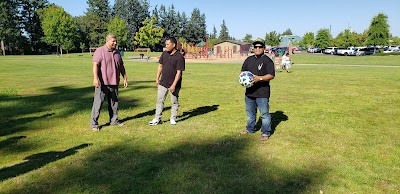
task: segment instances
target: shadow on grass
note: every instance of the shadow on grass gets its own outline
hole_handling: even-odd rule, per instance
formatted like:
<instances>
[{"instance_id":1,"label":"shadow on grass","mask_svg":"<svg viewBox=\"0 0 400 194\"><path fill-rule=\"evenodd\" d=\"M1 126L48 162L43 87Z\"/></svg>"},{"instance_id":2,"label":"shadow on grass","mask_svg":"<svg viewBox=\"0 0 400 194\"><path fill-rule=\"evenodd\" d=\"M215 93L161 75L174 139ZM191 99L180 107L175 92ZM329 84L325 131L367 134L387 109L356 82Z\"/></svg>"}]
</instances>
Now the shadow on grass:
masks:
<instances>
[{"instance_id":1,"label":"shadow on grass","mask_svg":"<svg viewBox=\"0 0 400 194\"><path fill-rule=\"evenodd\" d=\"M31 96L0 95L0 101L6 105L0 107L0 118L6 118L0 124L0 136L3 136L31 129L32 127L32 122L39 120L50 119L51 116L61 118L75 114L82 111L87 112L89 118L92 106L94 90L92 86L79 88L75 88L68 86L59 86L48 88L46 92L47 94ZM118 109L122 109L130 107L136 107L138 103L135 99L129 98L124 98L120 104L122 104ZM136 86L133 86L129 89L134 90L140 88L140 89L144 88L140 85ZM106 109L107 102L104 102L102 110Z\"/></svg>"},{"instance_id":2,"label":"shadow on grass","mask_svg":"<svg viewBox=\"0 0 400 194\"><path fill-rule=\"evenodd\" d=\"M14 136L16 137L12 137L2 141L0 141L0 149L16 143L22 139L26 138L26 136Z\"/></svg>"},{"instance_id":3,"label":"shadow on grass","mask_svg":"<svg viewBox=\"0 0 400 194\"><path fill-rule=\"evenodd\" d=\"M277 111L273 113L269 113L271 114L271 136L275 132L277 127L282 121L286 121L288 120L288 116L282 111ZM259 119L256 124L255 128L257 129L255 130L260 130L261 128L261 119Z\"/></svg>"},{"instance_id":4,"label":"shadow on grass","mask_svg":"<svg viewBox=\"0 0 400 194\"><path fill-rule=\"evenodd\" d=\"M177 116L177 121L183 121L189 119L189 118L204 114L206 114L210 112L216 111L218 109L219 105L213 105L211 106L204 106L193 109L192 110L183 112L182 115Z\"/></svg>"},{"instance_id":5,"label":"shadow on grass","mask_svg":"<svg viewBox=\"0 0 400 194\"><path fill-rule=\"evenodd\" d=\"M130 142L126 142L107 148L99 150L87 156L83 163L91 165L81 166L64 166L59 173L51 178L40 175L39 179L34 180L35 186L31 184L20 185L12 191L18 193L28 192L33 193L39 193L45 191L49 193L72 193L76 192L91 193L302 193L313 189L324 182L325 177L330 170L325 167L315 163L306 164L299 167L295 165L285 165L270 154L266 153L262 155L248 155L246 149L255 149L247 140L240 138L228 138L217 140L204 140L200 142L183 142L178 145L168 148L146 144L140 145Z\"/></svg>"},{"instance_id":6,"label":"shadow on grass","mask_svg":"<svg viewBox=\"0 0 400 194\"><path fill-rule=\"evenodd\" d=\"M13 166L0 169L0 182L10 178L18 176L27 173L31 171L42 167L49 163L59 160L77 153L78 150L81 149L85 148L91 145L92 144L84 144L68 149L64 151L58 152L55 151L35 154L24 158L24 160L28 160L27 161Z\"/></svg>"},{"instance_id":7,"label":"shadow on grass","mask_svg":"<svg viewBox=\"0 0 400 194\"><path fill-rule=\"evenodd\" d=\"M28 124L33 121L38 120L45 119L54 115L56 114L54 113L48 113L50 114L45 114L41 116L37 116L31 117L21 118L13 120L8 120L10 121L3 123L5 124L0 124L1 129L0 132L0 136L4 136L15 133L19 131L24 131L22 130L29 128L26 126L21 126L27 124ZM16 127L19 126L21 127Z\"/></svg>"},{"instance_id":8,"label":"shadow on grass","mask_svg":"<svg viewBox=\"0 0 400 194\"><path fill-rule=\"evenodd\" d=\"M134 116L124 118L119 120L119 121L124 122L129 121L134 119L138 119L143 117L155 115L155 111L156 111L154 108L153 110L145 111L147 112L140 113ZM169 107L164 107L163 111L166 111L171 109L170 105Z\"/></svg>"}]
</instances>

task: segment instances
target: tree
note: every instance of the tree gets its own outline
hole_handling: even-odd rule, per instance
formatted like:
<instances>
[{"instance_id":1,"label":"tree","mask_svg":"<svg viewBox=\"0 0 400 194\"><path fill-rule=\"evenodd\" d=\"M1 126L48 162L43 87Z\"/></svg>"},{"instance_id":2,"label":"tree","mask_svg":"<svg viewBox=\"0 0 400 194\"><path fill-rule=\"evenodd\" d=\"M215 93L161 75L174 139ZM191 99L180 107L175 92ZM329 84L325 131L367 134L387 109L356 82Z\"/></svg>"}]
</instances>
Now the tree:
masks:
<instances>
[{"instance_id":1,"label":"tree","mask_svg":"<svg viewBox=\"0 0 400 194\"><path fill-rule=\"evenodd\" d=\"M287 30L282 33L282 36L289 35L293 35L292 31L291 31L289 27Z\"/></svg>"},{"instance_id":2,"label":"tree","mask_svg":"<svg viewBox=\"0 0 400 194\"><path fill-rule=\"evenodd\" d=\"M176 12L175 13L175 8L173 4L168 8L168 18L169 24L168 22L168 27L163 30L167 33L165 34L169 34L169 37L179 37L180 32L179 25L179 19Z\"/></svg>"},{"instance_id":3,"label":"tree","mask_svg":"<svg viewBox=\"0 0 400 194\"><path fill-rule=\"evenodd\" d=\"M314 37L314 33L312 32L307 32L303 37L302 41L300 42L300 46L308 48L314 45L315 42Z\"/></svg>"},{"instance_id":4,"label":"tree","mask_svg":"<svg viewBox=\"0 0 400 194\"><path fill-rule=\"evenodd\" d=\"M279 46L280 42L280 38L279 40L280 35L275 31L270 31L272 32L266 33L265 40L265 44L268 45L275 46Z\"/></svg>"},{"instance_id":5,"label":"tree","mask_svg":"<svg viewBox=\"0 0 400 194\"><path fill-rule=\"evenodd\" d=\"M44 35L42 30L41 25L40 19L38 14L37 11L38 10L47 6L49 1L45 0L19 0L20 6L20 22L30 44L25 46L29 48L30 46L29 51L37 54L47 46L41 39Z\"/></svg>"},{"instance_id":6,"label":"tree","mask_svg":"<svg viewBox=\"0 0 400 194\"><path fill-rule=\"evenodd\" d=\"M249 43L253 43L252 36L251 34L246 34L242 41L245 42Z\"/></svg>"},{"instance_id":7,"label":"tree","mask_svg":"<svg viewBox=\"0 0 400 194\"><path fill-rule=\"evenodd\" d=\"M225 21L224 19L221 25L221 28L220 33L218 39L222 40L223 41L228 40L229 38L229 34L228 29L226 25Z\"/></svg>"},{"instance_id":8,"label":"tree","mask_svg":"<svg viewBox=\"0 0 400 194\"><path fill-rule=\"evenodd\" d=\"M210 38L215 39L217 38L217 31L215 25L213 27L213 31L210 35Z\"/></svg>"},{"instance_id":9,"label":"tree","mask_svg":"<svg viewBox=\"0 0 400 194\"><path fill-rule=\"evenodd\" d=\"M115 15L120 17L126 21L127 29L127 40L126 45L128 49L132 49L135 47L134 40L135 33L139 30L139 28L143 26L142 22L146 19L150 17L149 12L150 3L146 0L116 0L114 6L113 11Z\"/></svg>"},{"instance_id":10,"label":"tree","mask_svg":"<svg viewBox=\"0 0 400 194\"><path fill-rule=\"evenodd\" d=\"M74 41L71 39L69 39L65 41L63 45L63 49L67 51L67 55L69 51L75 48Z\"/></svg>"},{"instance_id":11,"label":"tree","mask_svg":"<svg viewBox=\"0 0 400 194\"><path fill-rule=\"evenodd\" d=\"M46 42L52 45L57 46L57 53L59 47L62 55L62 47L69 47L74 38L76 34L76 25L74 22L73 17L66 12L60 7L55 5L51 5L47 7L39 10L38 11L39 15L42 22L42 27L45 36L44 39Z\"/></svg>"},{"instance_id":12,"label":"tree","mask_svg":"<svg viewBox=\"0 0 400 194\"><path fill-rule=\"evenodd\" d=\"M108 27L108 33L112 33L116 35L118 41L118 45L119 45L126 48L127 36L128 31L127 30L126 21L118 16L115 16L115 17L111 19L109 24Z\"/></svg>"},{"instance_id":13,"label":"tree","mask_svg":"<svg viewBox=\"0 0 400 194\"><path fill-rule=\"evenodd\" d=\"M325 48L330 46L331 44L332 39L331 35L329 31L329 29L320 29L317 34L314 46L318 48Z\"/></svg>"},{"instance_id":14,"label":"tree","mask_svg":"<svg viewBox=\"0 0 400 194\"><path fill-rule=\"evenodd\" d=\"M353 32L354 35L356 39L356 45L354 46L364 46L364 45L367 35L366 31L362 32L364 33L357 33Z\"/></svg>"},{"instance_id":15,"label":"tree","mask_svg":"<svg viewBox=\"0 0 400 194\"><path fill-rule=\"evenodd\" d=\"M124 11L126 8L127 1L125 0L115 0L114 3L114 5L112 11L112 16L116 17L125 18L126 18L126 12Z\"/></svg>"},{"instance_id":16,"label":"tree","mask_svg":"<svg viewBox=\"0 0 400 194\"><path fill-rule=\"evenodd\" d=\"M101 18L101 22L102 20L106 24L109 20L111 14L111 10L109 4L109 0L87 0L88 7L87 12L95 15Z\"/></svg>"},{"instance_id":17,"label":"tree","mask_svg":"<svg viewBox=\"0 0 400 194\"><path fill-rule=\"evenodd\" d=\"M90 46L94 47L103 45L104 43L104 37L106 36L107 30L107 25L109 21L111 13L111 9L109 5L109 0L87 0L88 7L86 15L90 21L87 21L92 24L89 29L89 35L91 40L90 42Z\"/></svg>"},{"instance_id":18,"label":"tree","mask_svg":"<svg viewBox=\"0 0 400 194\"><path fill-rule=\"evenodd\" d=\"M400 45L400 38L396 36L397 37L392 37L390 43L390 45Z\"/></svg>"},{"instance_id":19,"label":"tree","mask_svg":"<svg viewBox=\"0 0 400 194\"><path fill-rule=\"evenodd\" d=\"M378 45L388 45L389 41L389 25L387 21L388 17L384 14L380 13L372 19L371 23L367 32L367 37L365 43L368 45L373 45L374 47Z\"/></svg>"},{"instance_id":20,"label":"tree","mask_svg":"<svg viewBox=\"0 0 400 194\"><path fill-rule=\"evenodd\" d=\"M154 47L156 43L160 42L163 36L164 31L162 28L158 27L155 26L156 21L156 17L152 17L151 19L146 18L143 22L143 27L140 28L138 32L136 32L134 39L134 43L137 45L149 47Z\"/></svg>"},{"instance_id":21,"label":"tree","mask_svg":"<svg viewBox=\"0 0 400 194\"><path fill-rule=\"evenodd\" d=\"M191 17L187 29L188 27L188 36L187 38L188 42L195 44L197 44L201 42L201 41L205 41L205 38L207 33L206 31L205 14L201 14L200 10L198 8L194 8L191 14Z\"/></svg>"},{"instance_id":22,"label":"tree","mask_svg":"<svg viewBox=\"0 0 400 194\"><path fill-rule=\"evenodd\" d=\"M188 39L189 36L187 27L189 22L185 12L182 12L181 16L179 20L180 22L179 21L179 26L181 37L185 39L185 40L189 40Z\"/></svg>"},{"instance_id":23,"label":"tree","mask_svg":"<svg viewBox=\"0 0 400 194\"><path fill-rule=\"evenodd\" d=\"M347 47L356 46L357 42L356 36L348 29L347 29L342 32L340 32L336 38L335 43L336 46L341 47Z\"/></svg>"},{"instance_id":24,"label":"tree","mask_svg":"<svg viewBox=\"0 0 400 194\"><path fill-rule=\"evenodd\" d=\"M208 45L209 47L213 47L215 45L221 42L219 39L215 38L209 38L208 41Z\"/></svg>"},{"instance_id":25,"label":"tree","mask_svg":"<svg viewBox=\"0 0 400 194\"><path fill-rule=\"evenodd\" d=\"M22 50L21 47L23 40L22 33L19 27L18 9L18 5L16 1L14 0L8 0L4 1L1 1L0 4L0 41L3 41L5 48L3 55L7 49L11 54L16 54Z\"/></svg>"}]
</instances>

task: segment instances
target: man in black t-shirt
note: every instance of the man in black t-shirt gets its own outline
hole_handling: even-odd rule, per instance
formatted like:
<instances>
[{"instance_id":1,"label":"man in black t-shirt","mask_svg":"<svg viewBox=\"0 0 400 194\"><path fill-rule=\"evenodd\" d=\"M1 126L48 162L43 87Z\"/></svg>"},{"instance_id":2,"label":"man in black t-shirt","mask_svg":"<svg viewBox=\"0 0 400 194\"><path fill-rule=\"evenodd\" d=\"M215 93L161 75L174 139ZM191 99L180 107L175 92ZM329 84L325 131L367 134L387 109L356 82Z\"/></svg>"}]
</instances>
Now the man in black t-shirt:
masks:
<instances>
[{"instance_id":1,"label":"man in black t-shirt","mask_svg":"<svg viewBox=\"0 0 400 194\"><path fill-rule=\"evenodd\" d=\"M270 86L269 81L274 79L275 74L274 63L268 56L264 55L265 43L261 40L257 40L253 43L255 55L248 57L244 62L241 71L249 71L254 74L253 79L252 86L246 89L245 98L246 109L246 113L248 118L247 122L246 129L240 132L241 136L242 135L250 133L255 133L255 125L256 123L257 107L260 111L260 118L262 122L261 129L262 133L260 139L262 141L268 140L271 134L271 117L269 111Z\"/></svg>"},{"instance_id":2,"label":"man in black t-shirt","mask_svg":"<svg viewBox=\"0 0 400 194\"><path fill-rule=\"evenodd\" d=\"M164 102L169 90L171 99L171 110L170 125L176 125L176 118L178 111L178 102L179 92L181 88L182 77L182 73L185 69L185 60L182 54L177 51L177 40L171 37L166 40L165 50L160 57L158 69L156 75L156 85L158 88L156 109L155 118L149 122L149 125L156 125L162 122L161 117L164 106Z\"/></svg>"}]
</instances>

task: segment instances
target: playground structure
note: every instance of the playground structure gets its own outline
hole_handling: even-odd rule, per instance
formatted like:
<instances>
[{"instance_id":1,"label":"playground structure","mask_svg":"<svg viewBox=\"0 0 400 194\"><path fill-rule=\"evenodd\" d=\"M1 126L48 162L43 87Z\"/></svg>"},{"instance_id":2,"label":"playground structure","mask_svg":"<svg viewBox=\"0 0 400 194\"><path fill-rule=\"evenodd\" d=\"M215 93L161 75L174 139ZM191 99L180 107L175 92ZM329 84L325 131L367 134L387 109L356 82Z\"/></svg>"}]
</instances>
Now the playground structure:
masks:
<instances>
[{"instance_id":1,"label":"playground structure","mask_svg":"<svg viewBox=\"0 0 400 194\"><path fill-rule=\"evenodd\" d=\"M205 46L202 46L194 45L190 43L181 43L181 45L180 49L181 53L184 53L185 58L195 58L193 59L202 58L208 58L210 57L209 48L206 43Z\"/></svg>"},{"instance_id":2,"label":"playground structure","mask_svg":"<svg viewBox=\"0 0 400 194\"><path fill-rule=\"evenodd\" d=\"M225 58L232 58L237 57L248 56L250 46L249 44L232 41L225 41L210 47L208 43L208 37L206 37L206 42L203 41L196 45L189 43L184 42L177 44L180 45L179 49L181 53L184 53L185 58L190 59L200 59L202 58L207 59L214 58L212 59Z\"/></svg>"}]
</instances>

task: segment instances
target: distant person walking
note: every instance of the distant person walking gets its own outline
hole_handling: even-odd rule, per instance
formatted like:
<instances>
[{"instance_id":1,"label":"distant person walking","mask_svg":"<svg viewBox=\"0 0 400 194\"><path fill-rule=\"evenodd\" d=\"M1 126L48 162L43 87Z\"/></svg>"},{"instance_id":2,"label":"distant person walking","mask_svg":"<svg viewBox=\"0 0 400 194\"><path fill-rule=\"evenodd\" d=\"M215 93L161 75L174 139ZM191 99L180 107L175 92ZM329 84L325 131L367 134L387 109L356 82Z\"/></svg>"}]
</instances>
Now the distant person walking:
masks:
<instances>
[{"instance_id":1,"label":"distant person walking","mask_svg":"<svg viewBox=\"0 0 400 194\"><path fill-rule=\"evenodd\" d=\"M178 100L182 82L182 73L185 69L185 60L183 56L177 49L177 40L172 37L165 40L165 50L162 54L160 58L158 67L156 75L156 86L158 87L156 109L155 116L153 120L149 122L149 125L156 125L162 123L162 112L164 108L164 102L169 91L171 99L171 108L170 125L176 125L176 119L178 111Z\"/></svg>"},{"instance_id":2,"label":"distant person walking","mask_svg":"<svg viewBox=\"0 0 400 194\"><path fill-rule=\"evenodd\" d=\"M281 59L278 52L274 52L274 60L275 70L278 71L281 67Z\"/></svg>"},{"instance_id":3,"label":"distant person walking","mask_svg":"<svg viewBox=\"0 0 400 194\"><path fill-rule=\"evenodd\" d=\"M254 74L253 79L253 86L246 88L245 97L246 110L247 118L247 122L246 129L240 132L241 136L250 133L255 133L256 116L257 112L257 107L260 111L261 127L261 135L260 140L263 141L268 140L271 135L272 131L271 126L271 116L269 112L270 84L270 80L274 79L275 75L274 63L269 57L264 54L265 45L263 41L256 41L253 43L255 51L254 51L255 55L248 57L243 63L241 71L249 71Z\"/></svg>"},{"instance_id":4,"label":"distant person walking","mask_svg":"<svg viewBox=\"0 0 400 194\"><path fill-rule=\"evenodd\" d=\"M124 126L124 124L118 121L118 86L120 82L120 74L122 74L124 81L124 88L128 87L128 83L125 69L123 61L119 51L116 49L117 43L117 37L113 34L108 34L106 37L106 41L105 45L96 49L93 56L93 77L94 75L93 83L95 90L91 116L90 120L90 124L93 131L99 131L100 129L98 124L98 120L100 115L100 110L103 102L107 97L108 103L108 109L110 120L110 125Z\"/></svg>"},{"instance_id":5,"label":"distant person walking","mask_svg":"<svg viewBox=\"0 0 400 194\"><path fill-rule=\"evenodd\" d=\"M286 70L287 72L288 74L291 67L291 60L289 52L286 52L282 57L282 68Z\"/></svg>"}]
</instances>

